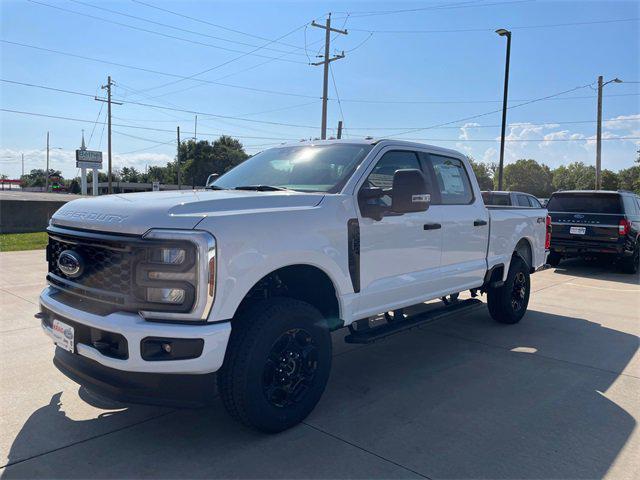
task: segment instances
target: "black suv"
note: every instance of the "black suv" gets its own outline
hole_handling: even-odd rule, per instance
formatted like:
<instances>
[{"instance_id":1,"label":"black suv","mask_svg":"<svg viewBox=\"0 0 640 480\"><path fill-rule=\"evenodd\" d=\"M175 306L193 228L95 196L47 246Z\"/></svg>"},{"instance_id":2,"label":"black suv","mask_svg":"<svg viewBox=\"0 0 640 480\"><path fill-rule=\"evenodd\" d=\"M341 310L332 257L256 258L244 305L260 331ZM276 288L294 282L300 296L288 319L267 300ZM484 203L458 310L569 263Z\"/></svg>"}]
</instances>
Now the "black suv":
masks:
<instances>
[{"instance_id":1,"label":"black suv","mask_svg":"<svg viewBox=\"0 0 640 480\"><path fill-rule=\"evenodd\" d=\"M625 272L634 274L639 270L640 254L640 197L632 192L620 191L561 191L553 194L547 204L547 208L552 221L551 249L546 263L556 267L563 257L609 255L615 257Z\"/></svg>"}]
</instances>

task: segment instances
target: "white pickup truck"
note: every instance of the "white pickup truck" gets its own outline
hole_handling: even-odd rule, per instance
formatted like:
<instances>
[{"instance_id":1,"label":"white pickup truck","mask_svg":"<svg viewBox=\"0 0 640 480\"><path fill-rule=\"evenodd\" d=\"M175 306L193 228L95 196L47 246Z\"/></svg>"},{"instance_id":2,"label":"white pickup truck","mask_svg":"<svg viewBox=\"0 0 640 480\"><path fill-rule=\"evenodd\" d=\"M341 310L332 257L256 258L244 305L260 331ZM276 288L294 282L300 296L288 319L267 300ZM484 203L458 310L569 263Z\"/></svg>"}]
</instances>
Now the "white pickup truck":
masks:
<instances>
[{"instance_id":1,"label":"white pickup truck","mask_svg":"<svg viewBox=\"0 0 640 480\"><path fill-rule=\"evenodd\" d=\"M261 152L222 176L205 190L138 193L81 199L69 202L54 214L49 229L47 288L41 293L39 315L44 330L57 344L54 362L59 369L85 386L125 401L159 403L200 404L215 397L217 390L231 416L254 428L272 433L302 422L319 400L328 380L332 359L331 331L349 326L348 342L365 343L481 303L477 298L455 302L458 293L469 289L473 297L486 292L490 316L502 323L517 323L526 312L530 290L530 274L545 264L551 225L542 208L486 207L467 157L453 150L394 140L339 140L286 145ZM443 297L443 306L427 313L411 315L412 306Z\"/></svg>"}]
</instances>

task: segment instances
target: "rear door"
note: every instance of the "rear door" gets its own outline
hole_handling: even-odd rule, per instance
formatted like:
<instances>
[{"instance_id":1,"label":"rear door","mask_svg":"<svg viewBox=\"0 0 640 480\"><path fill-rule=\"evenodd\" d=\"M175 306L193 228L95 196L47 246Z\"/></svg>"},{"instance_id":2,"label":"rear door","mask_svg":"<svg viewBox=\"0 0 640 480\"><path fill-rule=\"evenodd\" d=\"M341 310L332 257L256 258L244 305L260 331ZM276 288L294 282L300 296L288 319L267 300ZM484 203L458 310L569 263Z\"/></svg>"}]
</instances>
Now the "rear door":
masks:
<instances>
[{"instance_id":1,"label":"rear door","mask_svg":"<svg viewBox=\"0 0 640 480\"><path fill-rule=\"evenodd\" d=\"M591 247L598 248L599 244L617 242L619 238L618 229L619 221L624 217L622 200L620 194L614 193L580 192L555 193L549 201L547 208L552 220L552 245L573 246L587 248Z\"/></svg>"},{"instance_id":2,"label":"rear door","mask_svg":"<svg viewBox=\"0 0 640 480\"><path fill-rule=\"evenodd\" d=\"M429 154L429 163L435 183L434 188L438 189L440 194L436 201L430 208L441 218L442 232L441 280L440 285L445 293L457 292L480 285L486 272L486 257L489 233L489 214L478 191L474 187L471 175L462 159L436 154Z\"/></svg>"}]
</instances>

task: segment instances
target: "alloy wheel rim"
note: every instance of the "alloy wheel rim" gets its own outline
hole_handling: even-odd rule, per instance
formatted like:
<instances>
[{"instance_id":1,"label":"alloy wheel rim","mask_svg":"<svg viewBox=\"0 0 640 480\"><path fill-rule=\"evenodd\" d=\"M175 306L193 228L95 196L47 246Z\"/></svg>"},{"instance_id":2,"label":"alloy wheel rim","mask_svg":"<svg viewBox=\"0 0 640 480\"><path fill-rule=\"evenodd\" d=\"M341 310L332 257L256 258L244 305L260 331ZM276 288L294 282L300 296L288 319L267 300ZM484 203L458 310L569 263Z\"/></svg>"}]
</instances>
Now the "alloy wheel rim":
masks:
<instances>
[{"instance_id":1,"label":"alloy wheel rim","mask_svg":"<svg viewBox=\"0 0 640 480\"><path fill-rule=\"evenodd\" d=\"M309 332L303 329L296 328L284 332L274 343L267 358L263 372L262 383L264 395L269 403L280 408L291 406L300 402L311 387L315 378L318 366L318 348Z\"/></svg>"},{"instance_id":2,"label":"alloy wheel rim","mask_svg":"<svg viewBox=\"0 0 640 480\"><path fill-rule=\"evenodd\" d=\"M526 295L526 278L523 272L518 272L515 277L512 290L511 301L511 306L514 311L518 311L523 308Z\"/></svg>"}]
</instances>

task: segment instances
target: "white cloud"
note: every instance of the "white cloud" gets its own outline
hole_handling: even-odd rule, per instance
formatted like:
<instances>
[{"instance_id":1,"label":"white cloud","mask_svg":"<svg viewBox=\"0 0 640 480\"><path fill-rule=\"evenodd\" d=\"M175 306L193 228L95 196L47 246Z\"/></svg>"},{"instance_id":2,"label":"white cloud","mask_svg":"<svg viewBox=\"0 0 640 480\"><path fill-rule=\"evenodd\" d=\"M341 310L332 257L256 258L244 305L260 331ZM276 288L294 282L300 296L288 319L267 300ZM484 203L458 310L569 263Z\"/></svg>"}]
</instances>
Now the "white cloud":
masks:
<instances>
[{"instance_id":1,"label":"white cloud","mask_svg":"<svg viewBox=\"0 0 640 480\"><path fill-rule=\"evenodd\" d=\"M462 140L469 140L470 138L469 134L469 130L473 128L474 127L478 127L480 124L473 122L469 122L471 123L466 123L461 127L460 128L461 133L459 134L458 138Z\"/></svg>"},{"instance_id":2,"label":"white cloud","mask_svg":"<svg viewBox=\"0 0 640 480\"><path fill-rule=\"evenodd\" d=\"M604 129L615 130L633 130L638 131L640 128L640 114L635 114L631 115L621 115L605 121L603 123Z\"/></svg>"}]
</instances>

